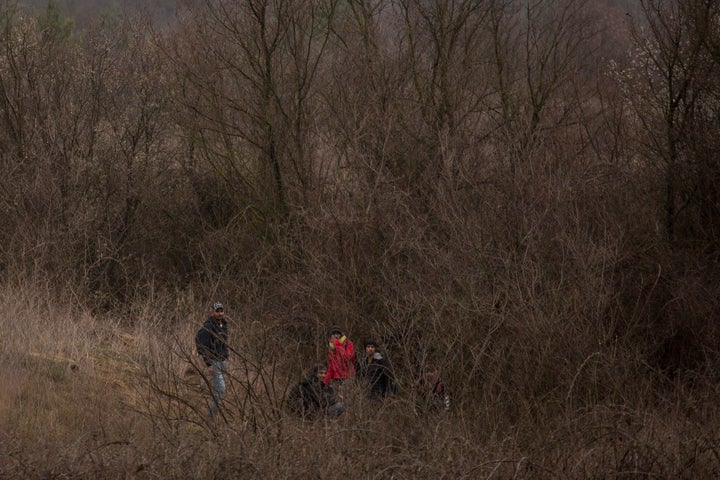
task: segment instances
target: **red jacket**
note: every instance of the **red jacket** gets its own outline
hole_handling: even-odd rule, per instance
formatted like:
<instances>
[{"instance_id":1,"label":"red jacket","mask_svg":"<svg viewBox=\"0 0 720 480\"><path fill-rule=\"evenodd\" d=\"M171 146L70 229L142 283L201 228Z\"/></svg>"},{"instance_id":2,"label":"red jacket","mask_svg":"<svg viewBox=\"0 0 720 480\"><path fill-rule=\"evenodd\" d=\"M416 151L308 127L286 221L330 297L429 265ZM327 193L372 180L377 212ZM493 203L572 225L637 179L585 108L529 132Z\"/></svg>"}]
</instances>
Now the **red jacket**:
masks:
<instances>
[{"instance_id":1,"label":"red jacket","mask_svg":"<svg viewBox=\"0 0 720 480\"><path fill-rule=\"evenodd\" d=\"M346 339L344 343L341 343L340 340L332 340L335 348L329 350L328 357L328 369L324 381L326 385L336 379L343 379L354 378L356 373L356 355L352 341Z\"/></svg>"}]
</instances>

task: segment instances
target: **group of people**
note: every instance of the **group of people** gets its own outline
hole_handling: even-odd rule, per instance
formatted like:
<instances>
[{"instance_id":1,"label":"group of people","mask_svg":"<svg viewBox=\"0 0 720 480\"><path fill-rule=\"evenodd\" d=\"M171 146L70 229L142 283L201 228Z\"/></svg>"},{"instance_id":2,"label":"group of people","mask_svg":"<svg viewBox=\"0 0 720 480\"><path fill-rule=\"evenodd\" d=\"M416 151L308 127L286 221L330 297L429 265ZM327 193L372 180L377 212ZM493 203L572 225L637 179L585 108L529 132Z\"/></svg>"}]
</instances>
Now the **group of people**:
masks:
<instances>
[{"instance_id":1,"label":"group of people","mask_svg":"<svg viewBox=\"0 0 720 480\"><path fill-rule=\"evenodd\" d=\"M336 392L342 390L350 382L356 380L366 392L369 398L376 399L388 396L395 392L394 377L388 363L377 350L377 344L372 338L364 341L364 354L357 355L353 343L339 326L333 326L328 331L328 343L327 366L323 364L315 365L311 373L292 388L288 396L287 405L290 410L304 418L311 419L321 417L336 417L345 412L342 396Z\"/></svg>"},{"instance_id":2,"label":"group of people","mask_svg":"<svg viewBox=\"0 0 720 480\"><path fill-rule=\"evenodd\" d=\"M372 338L364 341L364 352L357 356L354 345L340 326L332 326L327 333L327 364L317 363L301 381L290 390L286 403L291 411L307 420L325 417L333 418L342 415L346 409L341 392L351 381L359 384L369 399L377 400L396 393L395 379L390 365L378 350L378 345ZM211 398L208 408L210 416L216 416L219 411L219 405L225 391L225 376L228 359L228 328L223 303L212 303L210 314L195 336L196 350L204 363L211 382ZM440 378L438 369L431 365L424 365L422 374L416 385L417 398L427 406L450 410L450 398L444 383Z\"/></svg>"}]
</instances>

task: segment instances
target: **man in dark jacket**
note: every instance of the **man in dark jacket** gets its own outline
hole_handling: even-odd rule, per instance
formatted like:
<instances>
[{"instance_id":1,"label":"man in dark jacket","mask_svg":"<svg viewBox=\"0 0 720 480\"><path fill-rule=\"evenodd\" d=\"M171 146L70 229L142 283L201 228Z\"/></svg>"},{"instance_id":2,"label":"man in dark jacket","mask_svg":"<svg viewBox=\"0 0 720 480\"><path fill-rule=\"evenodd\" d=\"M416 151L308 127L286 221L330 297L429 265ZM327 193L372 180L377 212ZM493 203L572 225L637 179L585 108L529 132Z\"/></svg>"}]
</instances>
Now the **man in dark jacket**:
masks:
<instances>
[{"instance_id":1,"label":"man in dark jacket","mask_svg":"<svg viewBox=\"0 0 720 480\"><path fill-rule=\"evenodd\" d=\"M340 402L332 386L325 384L324 379L327 374L327 367L322 364L316 364L309 375L301 380L300 383L292 388L288 396L287 403L289 409L294 413L306 419L314 419L324 417L336 417L344 413L345 409L344 405Z\"/></svg>"},{"instance_id":2,"label":"man in dark jacket","mask_svg":"<svg viewBox=\"0 0 720 480\"><path fill-rule=\"evenodd\" d=\"M394 393L394 382L392 373L387 361L377 350L377 344L372 338L364 341L365 354L358 359L358 375L365 383L367 387L368 396L373 399L381 398Z\"/></svg>"},{"instance_id":3,"label":"man in dark jacket","mask_svg":"<svg viewBox=\"0 0 720 480\"><path fill-rule=\"evenodd\" d=\"M207 318L203 326L197 333L195 339L196 348L206 367L208 372L212 377L212 397L209 407L210 416L215 416L218 412L218 406L225 392L225 384L224 375L227 369L228 359L228 333L227 322L224 315L224 307L222 303L217 302L211 305L211 313Z\"/></svg>"}]
</instances>

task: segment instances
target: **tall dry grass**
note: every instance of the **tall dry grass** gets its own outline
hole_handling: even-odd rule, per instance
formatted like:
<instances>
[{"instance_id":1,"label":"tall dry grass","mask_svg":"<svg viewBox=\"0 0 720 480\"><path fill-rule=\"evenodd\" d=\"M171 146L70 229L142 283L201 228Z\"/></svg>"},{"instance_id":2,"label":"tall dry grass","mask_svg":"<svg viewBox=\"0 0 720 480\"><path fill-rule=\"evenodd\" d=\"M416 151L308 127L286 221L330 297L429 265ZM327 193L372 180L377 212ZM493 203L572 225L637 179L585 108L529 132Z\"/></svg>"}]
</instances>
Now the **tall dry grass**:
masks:
<instances>
[{"instance_id":1,"label":"tall dry grass","mask_svg":"<svg viewBox=\"0 0 720 480\"><path fill-rule=\"evenodd\" d=\"M266 43L265 24L251 11L216 10L216 2L198 2L209 10L187 12L185 28L162 40L138 18L76 38L64 37L64 18L38 19L1 7L6 45L0 57L5 112L1 134L0 303L0 478L528 478L714 478L720 476L717 393L720 350L716 188L716 137L710 127L685 136L676 158L680 185L663 162L662 129L641 129L662 122L664 112L629 102L655 81L645 73L624 85L604 76L604 62L588 53L585 1L535 3L520 13L508 2L464 2L474 13L448 31L444 16L426 17L422 2L378 2L379 6L345 18L327 32L333 35L311 81L301 79L309 64L298 37L286 36L278 49L263 49L265 67L252 72L253 54L237 63L238 46ZM369 403L355 388L346 392L347 414L333 421L301 422L282 408L287 391L325 354L325 330L341 324L358 346L373 336L395 369L399 393L382 404ZM219 419L206 416L209 385L191 343L211 300L228 304L232 352L226 397ZM452 411L433 415L417 408L413 386L422 364L438 364L452 396ZM306 8L277 9L275 25L291 25L296 33L319 27L315 1ZM706 106L716 104L715 55L692 83ZM709 107L703 116L682 125L715 125L718 113ZM537 47L560 62L533 66ZM545 9L564 5L579 14L574 20ZM666 18L681 26L704 15ZM533 47L522 38L534 31L542 41ZM665 193L677 186L678 211ZM712 38L693 43L712 53Z\"/></svg>"},{"instance_id":2,"label":"tall dry grass","mask_svg":"<svg viewBox=\"0 0 720 480\"><path fill-rule=\"evenodd\" d=\"M582 359L579 366L554 368L561 379L544 378L554 367L546 366L531 342L558 335L552 323L542 323L521 338L528 350L501 358L488 357L484 364L496 369L502 359L510 368L503 374L484 371L485 385L463 389L452 374L453 408L449 413L428 414L416 409L408 378L401 378L398 395L382 403L369 403L357 389L346 391L347 414L333 421L304 422L286 413L281 402L309 360L297 338L294 345L277 333L283 325L270 319L249 319L242 308L228 307L234 326L227 395L221 417L213 421L206 415L207 389L191 339L205 313L192 294L173 296L173 305L161 295L134 306L137 318L94 317L69 299L58 299L38 281L3 285L0 295L0 312L6 320L2 344L2 386L0 393L0 478L338 478L683 478L713 478L720 473L720 448L714 399L717 393L710 384L689 388L685 383L660 387L647 377L621 388L606 386L616 396L609 396L585 383L611 382L607 371L620 370L629 363L619 353L605 352ZM516 355L536 355L534 371L515 370L531 361ZM542 390L548 385L569 385L566 391ZM548 357L569 344L548 347Z\"/></svg>"}]
</instances>

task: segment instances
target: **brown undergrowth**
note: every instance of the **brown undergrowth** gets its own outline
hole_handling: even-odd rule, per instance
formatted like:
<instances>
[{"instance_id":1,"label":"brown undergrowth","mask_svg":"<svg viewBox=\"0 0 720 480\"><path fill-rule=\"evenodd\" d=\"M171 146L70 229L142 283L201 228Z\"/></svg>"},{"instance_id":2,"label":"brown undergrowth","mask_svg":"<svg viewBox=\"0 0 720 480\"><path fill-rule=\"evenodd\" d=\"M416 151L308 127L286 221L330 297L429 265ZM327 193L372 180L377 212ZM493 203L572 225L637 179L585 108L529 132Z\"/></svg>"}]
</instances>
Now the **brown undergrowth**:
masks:
<instances>
[{"instance_id":1,"label":"brown undergrowth","mask_svg":"<svg viewBox=\"0 0 720 480\"><path fill-rule=\"evenodd\" d=\"M220 419L206 416L208 386L190 342L197 322L189 321L172 329L147 329L114 323L67 307L53 307L28 293L27 299L5 294L0 306L7 317L24 312L25 324L9 323L3 341L2 391L0 395L0 478L305 478L328 479L342 477L377 479L446 478L713 478L720 474L720 451L712 388L669 387L622 401L570 402L561 408L529 404L512 409L491 397L457 399L451 412L426 413L416 408L411 391L405 387L395 397L379 403L368 402L356 387L344 392L348 412L337 420L302 421L283 410L283 397L296 379L281 361L274 364L268 356L261 360L236 345L228 377L228 391Z\"/></svg>"}]
</instances>

